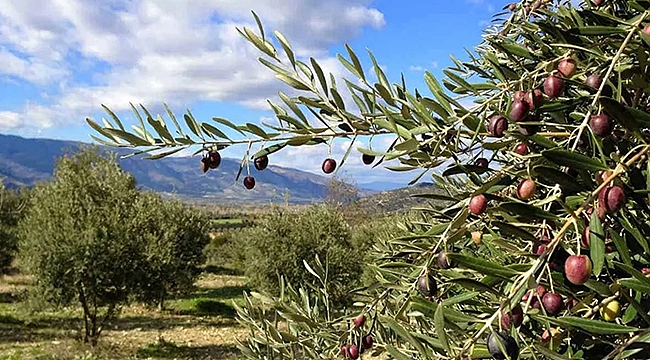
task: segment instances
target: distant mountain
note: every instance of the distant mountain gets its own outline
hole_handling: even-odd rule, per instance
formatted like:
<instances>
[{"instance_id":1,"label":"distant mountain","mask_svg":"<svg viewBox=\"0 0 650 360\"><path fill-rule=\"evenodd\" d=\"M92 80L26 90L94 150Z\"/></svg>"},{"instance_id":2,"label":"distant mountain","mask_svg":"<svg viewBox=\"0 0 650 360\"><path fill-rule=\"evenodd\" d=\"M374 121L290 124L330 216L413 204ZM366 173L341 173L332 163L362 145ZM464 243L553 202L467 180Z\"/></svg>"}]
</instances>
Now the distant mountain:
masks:
<instances>
[{"instance_id":1,"label":"distant mountain","mask_svg":"<svg viewBox=\"0 0 650 360\"><path fill-rule=\"evenodd\" d=\"M219 168L204 174L199 170L199 157L169 157L154 161L133 157L117 160L122 168L132 174L137 180L140 187L166 194L175 194L183 198L196 201L233 202L259 202L282 201L285 194L289 193L289 203L306 203L322 199L326 194L326 185L328 178L293 169L271 166L260 173L251 165L251 172L256 180L255 190L248 191L239 183L235 185L234 181L239 168L239 160L223 158ZM68 153L73 152L86 143L46 139L28 139L16 136L0 134L0 178L7 187L33 186L36 182L50 179L57 159ZM125 156L128 152L121 149L114 149L104 148Z\"/></svg>"}]
</instances>

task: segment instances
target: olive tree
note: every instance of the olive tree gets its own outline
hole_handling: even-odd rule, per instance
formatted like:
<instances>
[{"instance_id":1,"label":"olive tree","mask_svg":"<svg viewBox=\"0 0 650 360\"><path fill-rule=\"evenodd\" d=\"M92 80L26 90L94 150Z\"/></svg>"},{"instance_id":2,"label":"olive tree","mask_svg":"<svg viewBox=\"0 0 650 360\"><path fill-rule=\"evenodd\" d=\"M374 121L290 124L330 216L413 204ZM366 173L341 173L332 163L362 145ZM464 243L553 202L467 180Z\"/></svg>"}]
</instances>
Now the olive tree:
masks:
<instances>
[{"instance_id":1,"label":"olive tree","mask_svg":"<svg viewBox=\"0 0 650 360\"><path fill-rule=\"evenodd\" d=\"M57 163L53 179L49 182L38 184L33 190L26 213L20 224L20 263L27 273L34 275L38 294L56 305L80 304L83 308L84 328L84 342L95 344L106 322L116 315L119 309L137 289L139 270L143 261L143 239L138 234L133 200L137 197L136 183L133 177L119 168L114 158L101 156L97 149L85 149L77 154L61 158Z\"/></svg>"},{"instance_id":2,"label":"olive tree","mask_svg":"<svg viewBox=\"0 0 650 360\"><path fill-rule=\"evenodd\" d=\"M425 71L426 89L413 89L403 81L390 81L371 53L363 60L349 47L337 58L349 70L350 79L338 79L324 72L316 60L298 58L280 32L266 33L256 15L258 30L243 28L239 32L263 54L259 61L295 90L291 95L279 93L281 104L270 102L280 125L236 124L220 117L201 123L187 111L183 127L169 110L170 122L145 112L134 133L126 132L116 115L103 127L88 118L88 122L106 144L152 152L154 159L196 144L199 152L215 152L227 146L248 145L241 167L251 159L268 157L286 147L330 143L337 138L350 138L353 147L363 137L393 136L393 144L382 150L357 147L366 163L397 159L391 170L417 170L416 177L430 176L442 192L422 195L444 201L433 205L411 224L411 234L373 245L374 284L354 292L356 309L332 307L323 291L307 291L299 284L287 284L278 297L252 293L238 311L240 321L252 330L242 349L248 358L357 358L364 351L400 359L454 358L647 359L650 340L650 242L648 195L650 191L650 114L650 81L647 77L650 51L650 3L646 0L597 0L585 2L526 0L506 6L485 32L481 43L462 60L455 58L441 80ZM304 259L315 283L325 289L323 269L316 260ZM322 171L332 173L337 164L328 158ZM264 145L258 152L250 151L257 142Z\"/></svg>"},{"instance_id":3,"label":"olive tree","mask_svg":"<svg viewBox=\"0 0 650 360\"><path fill-rule=\"evenodd\" d=\"M342 215L330 206L316 205L302 211L293 211L287 207L276 208L260 218L254 226L240 231L237 238L245 242L245 258L244 265L246 274L252 286L275 295L281 294L283 281L295 284L305 284L306 289L313 281L313 276L305 270L304 261L319 258L324 269L323 278L327 278L327 291L328 301L337 305L349 304L351 299L350 291L359 285L362 271L362 253L355 253L351 238L351 232Z\"/></svg>"},{"instance_id":4,"label":"olive tree","mask_svg":"<svg viewBox=\"0 0 650 360\"><path fill-rule=\"evenodd\" d=\"M166 200L153 193L141 193L134 204L136 213L135 220L138 225L138 230L145 241L143 268L141 270L140 285L138 291L138 300L158 305L160 309L164 308L164 300L171 295L182 294L192 289L195 280L201 272L200 266L204 264L205 258L203 251L209 240L207 228L209 223L205 214L177 200Z\"/></svg>"}]
</instances>

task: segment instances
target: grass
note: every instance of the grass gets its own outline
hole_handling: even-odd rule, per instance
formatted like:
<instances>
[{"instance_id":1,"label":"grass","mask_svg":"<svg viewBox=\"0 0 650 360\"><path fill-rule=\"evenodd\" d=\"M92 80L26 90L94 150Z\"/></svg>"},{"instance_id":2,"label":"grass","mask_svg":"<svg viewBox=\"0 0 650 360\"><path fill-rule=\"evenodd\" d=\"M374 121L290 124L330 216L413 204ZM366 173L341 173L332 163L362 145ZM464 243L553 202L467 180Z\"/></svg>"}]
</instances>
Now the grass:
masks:
<instances>
[{"instance_id":1,"label":"grass","mask_svg":"<svg viewBox=\"0 0 650 360\"><path fill-rule=\"evenodd\" d=\"M237 340L245 337L247 332L236 323L233 303L243 303L242 291L247 290L245 278L241 276L206 273L196 282L196 289L192 294L168 301L163 312L141 306L129 306L123 309L120 317L112 322L104 331L96 348L91 348L82 343L79 336L82 324L81 312L76 308L32 311L26 302L21 301L21 294L30 286L31 278L15 274L0 278L0 360L29 359L97 360L138 359L239 359L241 356L236 346Z\"/></svg>"}]
</instances>

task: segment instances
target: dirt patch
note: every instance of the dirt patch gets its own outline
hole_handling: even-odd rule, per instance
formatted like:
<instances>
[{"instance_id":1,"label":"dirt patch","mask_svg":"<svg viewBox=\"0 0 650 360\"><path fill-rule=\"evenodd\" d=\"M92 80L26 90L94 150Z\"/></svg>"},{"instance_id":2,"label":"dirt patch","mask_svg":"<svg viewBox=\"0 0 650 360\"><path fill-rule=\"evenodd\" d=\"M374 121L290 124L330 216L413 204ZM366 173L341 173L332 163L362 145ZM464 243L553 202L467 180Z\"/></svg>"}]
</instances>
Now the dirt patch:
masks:
<instances>
[{"instance_id":1,"label":"dirt patch","mask_svg":"<svg viewBox=\"0 0 650 360\"><path fill-rule=\"evenodd\" d=\"M161 359L237 359L241 357L236 341L245 339L247 331L236 323L232 302L242 302L242 291L247 290L245 278L240 276L205 274L196 282L197 290L189 295L168 301L164 311L141 306L128 306L123 309L119 318L110 323L104 331L96 348L91 348L80 341L79 331L83 321L77 309L32 312L26 311L15 295L28 288L31 282L29 277L14 274L0 278L0 359L62 359L66 360Z\"/></svg>"}]
</instances>

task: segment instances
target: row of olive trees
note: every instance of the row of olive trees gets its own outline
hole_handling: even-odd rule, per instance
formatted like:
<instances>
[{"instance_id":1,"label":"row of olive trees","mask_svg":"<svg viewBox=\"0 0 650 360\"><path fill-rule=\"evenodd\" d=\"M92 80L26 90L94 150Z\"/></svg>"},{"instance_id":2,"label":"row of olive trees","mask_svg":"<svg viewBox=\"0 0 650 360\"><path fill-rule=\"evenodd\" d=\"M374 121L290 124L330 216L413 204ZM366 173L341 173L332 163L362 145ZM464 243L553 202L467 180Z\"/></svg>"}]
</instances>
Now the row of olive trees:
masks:
<instances>
[{"instance_id":1,"label":"row of olive trees","mask_svg":"<svg viewBox=\"0 0 650 360\"><path fill-rule=\"evenodd\" d=\"M38 185L32 190L22 219L18 225L19 243L18 263L28 273L34 275L36 294L54 305L80 304L83 309L84 325L84 342L95 345L106 323L119 313L120 307L134 300L162 307L166 296L190 288L199 272L198 267L203 264L203 249L207 243L207 219L203 214L178 202L162 200L160 196L138 191L134 178L120 169L114 158L102 156L97 149L85 149L74 155L62 158L58 163L52 180Z\"/></svg>"}]
</instances>

